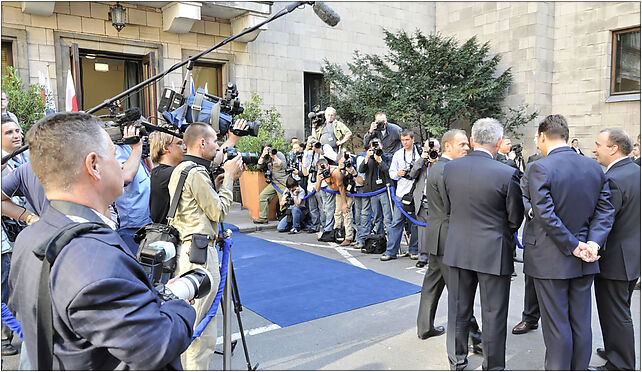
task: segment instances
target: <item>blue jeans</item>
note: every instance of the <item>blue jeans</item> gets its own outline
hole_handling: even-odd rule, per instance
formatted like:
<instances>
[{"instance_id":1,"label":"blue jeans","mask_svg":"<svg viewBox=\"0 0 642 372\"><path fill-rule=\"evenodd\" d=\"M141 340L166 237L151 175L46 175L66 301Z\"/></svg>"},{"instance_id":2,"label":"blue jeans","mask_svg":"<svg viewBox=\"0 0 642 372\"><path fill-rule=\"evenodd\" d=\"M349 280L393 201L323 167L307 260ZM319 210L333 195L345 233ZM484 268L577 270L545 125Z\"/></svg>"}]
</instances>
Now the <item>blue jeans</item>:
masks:
<instances>
[{"instance_id":1,"label":"blue jeans","mask_svg":"<svg viewBox=\"0 0 642 372\"><path fill-rule=\"evenodd\" d=\"M289 207L292 215L292 222L288 224L288 215L284 216L279 222L277 227L277 231L282 232L290 230L290 226L300 231L302 227L302 217L303 213L300 207L294 205ZM304 226L306 228L310 226Z\"/></svg>"},{"instance_id":2,"label":"blue jeans","mask_svg":"<svg viewBox=\"0 0 642 372\"><path fill-rule=\"evenodd\" d=\"M320 229L321 221L324 221L324 217L322 212L322 201L320 193L323 193L323 191L319 191L314 194L307 199L308 203L308 206L311 218L311 222L312 228L318 231Z\"/></svg>"},{"instance_id":3,"label":"blue jeans","mask_svg":"<svg viewBox=\"0 0 642 372\"><path fill-rule=\"evenodd\" d=\"M364 245L366 236L370 233L370 230L372 221L371 217L372 217L370 197L354 197L355 212L355 216L354 223L356 227L356 241Z\"/></svg>"},{"instance_id":4,"label":"blue jeans","mask_svg":"<svg viewBox=\"0 0 642 372\"><path fill-rule=\"evenodd\" d=\"M1 298L2 302L8 305L9 295L10 297L9 284L9 277L11 258L11 252L1 254L1 292L2 290ZM10 343L13 338L12 332L3 322L2 327L2 341L8 340Z\"/></svg>"},{"instance_id":5,"label":"blue jeans","mask_svg":"<svg viewBox=\"0 0 642 372\"><path fill-rule=\"evenodd\" d=\"M384 225L385 227L385 231L389 231L389 229L392 223L392 212L390 208L390 201L388 197L388 193L385 191L377 195L370 197L370 204L374 216L374 220L375 224L374 229L377 234L384 234Z\"/></svg>"},{"instance_id":6,"label":"blue jeans","mask_svg":"<svg viewBox=\"0 0 642 372\"><path fill-rule=\"evenodd\" d=\"M321 219L321 226L322 231L333 231L334 227L334 216L336 204L335 199L335 194L330 193L320 190L319 192L321 195L322 204L321 208L323 213L324 219Z\"/></svg>"},{"instance_id":7,"label":"blue jeans","mask_svg":"<svg viewBox=\"0 0 642 372\"><path fill-rule=\"evenodd\" d=\"M400 245L404 226L407 220L407 219L395 205L394 210L391 228L387 229L388 234L387 249L385 254L392 257L396 257ZM411 236L409 250L409 254L418 254L418 226L408 220L410 227L410 232ZM397 197L397 201L401 204L401 198Z\"/></svg>"}]
</instances>

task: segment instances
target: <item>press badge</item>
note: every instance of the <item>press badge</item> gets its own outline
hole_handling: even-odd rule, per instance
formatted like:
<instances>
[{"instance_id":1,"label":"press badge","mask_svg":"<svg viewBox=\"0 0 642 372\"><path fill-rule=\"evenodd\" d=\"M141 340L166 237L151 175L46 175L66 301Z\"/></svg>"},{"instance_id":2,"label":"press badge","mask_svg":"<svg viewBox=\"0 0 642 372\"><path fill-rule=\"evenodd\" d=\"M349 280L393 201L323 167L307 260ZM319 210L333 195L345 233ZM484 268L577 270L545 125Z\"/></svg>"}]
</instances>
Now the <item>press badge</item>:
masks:
<instances>
[{"instance_id":1,"label":"press badge","mask_svg":"<svg viewBox=\"0 0 642 372\"><path fill-rule=\"evenodd\" d=\"M374 182L376 182L376 184L382 184L383 182L383 180L382 179L378 179Z\"/></svg>"}]
</instances>

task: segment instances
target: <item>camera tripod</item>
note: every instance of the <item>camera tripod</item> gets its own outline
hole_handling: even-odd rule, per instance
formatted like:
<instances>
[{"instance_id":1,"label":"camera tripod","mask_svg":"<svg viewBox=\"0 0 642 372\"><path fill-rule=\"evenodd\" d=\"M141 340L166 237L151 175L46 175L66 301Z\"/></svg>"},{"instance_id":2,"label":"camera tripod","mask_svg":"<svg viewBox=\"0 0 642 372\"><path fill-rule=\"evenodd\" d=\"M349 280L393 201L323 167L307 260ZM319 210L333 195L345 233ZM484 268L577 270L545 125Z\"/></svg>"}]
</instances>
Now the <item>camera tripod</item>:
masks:
<instances>
[{"instance_id":1,"label":"camera tripod","mask_svg":"<svg viewBox=\"0 0 642 372\"><path fill-rule=\"evenodd\" d=\"M233 310L236 316L248 371L253 371L257 370L259 363L253 366L251 364L241 317L240 313L243 309L237 283L230 252L223 302L221 305L224 318L224 333L223 352L215 351L216 354L223 355L224 359L224 369L228 370L231 369L231 356L237 344L237 340L231 342L231 313L232 309L230 305L230 300L233 304ZM220 244L222 244L223 238L231 236L231 231L224 233L222 223L219 222L219 230L221 234ZM230 351L226 350L229 344Z\"/></svg>"}]
</instances>

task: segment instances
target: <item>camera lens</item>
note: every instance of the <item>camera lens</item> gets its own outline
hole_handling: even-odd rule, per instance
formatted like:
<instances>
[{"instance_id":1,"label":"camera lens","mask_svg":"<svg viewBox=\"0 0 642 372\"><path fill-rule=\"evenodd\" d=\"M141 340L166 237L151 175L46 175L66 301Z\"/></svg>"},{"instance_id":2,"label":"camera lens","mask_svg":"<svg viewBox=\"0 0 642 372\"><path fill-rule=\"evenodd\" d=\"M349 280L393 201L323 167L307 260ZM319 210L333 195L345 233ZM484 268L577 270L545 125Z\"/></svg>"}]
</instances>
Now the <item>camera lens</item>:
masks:
<instances>
[{"instance_id":1,"label":"camera lens","mask_svg":"<svg viewBox=\"0 0 642 372\"><path fill-rule=\"evenodd\" d=\"M319 149L323 148L322 147L322 144L319 142L315 142L314 144L314 148Z\"/></svg>"},{"instance_id":2,"label":"camera lens","mask_svg":"<svg viewBox=\"0 0 642 372\"><path fill-rule=\"evenodd\" d=\"M209 271L202 268L197 268L184 273L179 279L169 284L165 285L165 288L178 298L181 299L191 300L197 298L201 298L208 294L211 288L212 282L212 277Z\"/></svg>"}]
</instances>

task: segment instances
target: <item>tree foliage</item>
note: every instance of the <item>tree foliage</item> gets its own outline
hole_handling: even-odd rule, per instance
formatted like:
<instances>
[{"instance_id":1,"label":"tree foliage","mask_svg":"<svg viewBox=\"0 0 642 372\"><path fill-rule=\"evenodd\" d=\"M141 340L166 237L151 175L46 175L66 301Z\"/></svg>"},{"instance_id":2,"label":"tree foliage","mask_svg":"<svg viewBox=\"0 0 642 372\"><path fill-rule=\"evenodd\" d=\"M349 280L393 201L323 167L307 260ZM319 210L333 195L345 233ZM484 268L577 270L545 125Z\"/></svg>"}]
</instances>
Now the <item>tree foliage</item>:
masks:
<instances>
[{"instance_id":1,"label":"tree foliage","mask_svg":"<svg viewBox=\"0 0 642 372\"><path fill-rule=\"evenodd\" d=\"M419 129L422 141L429 135L441 135L457 120L473 121L482 117L503 118L501 104L512 81L510 68L502 72L498 70L500 55L489 56L489 42L481 44L473 37L461 44L451 37L444 37L438 34L425 36L418 29L412 36L403 31L395 33L384 30L384 39L389 51L384 55L363 55L355 50L352 62L347 63L348 73L344 72L339 65L325 60L321 70L330 92L322 96L322 103L336 108L339 117L358 133L364 133L378 111L386 112L388 120L407 128ZM511 130L518 129L511 125Z\"/></svg>"},{"instance_id":2,"label":"tree foliage","mask_svg":"<svg viewBox=\"0 0 642 372\"><path fill-rule=\"evenodd\" d=\"M285 131L282 126L281 119L281 115L274 106L267 108L263 108L263 100L261 96L255 92L251 92L251 97L249 101L244 101L242 105L245 109L239 117L250 122L261 123L257 137L247 136L243 137L238 143L236 147L238 151L260 153L262 144L266 142L271 143L273 147L284 153L288 151L288 141L285 135ZM249 166L249 170L255 170L256 166Z\"/></svg>"},{"instance_id":3,"label":"tree foliage","mask_svg":"<svg viewBox=\"0 0 642 372\"><path fill-rule=\"evenodd\" d=\"M11 66L7 66L7 74L2 76L2 89L6 94L9 100L8 111L14 113L18 119L20 125L25 133L26 133L33 124L38 120L43 117L46 105L41 95L41 91L45 88L41 85L31 84L25 87L15 68ZM49 101L54 99L49 95L45 98Z\"/></svg>"}]
</instances>

